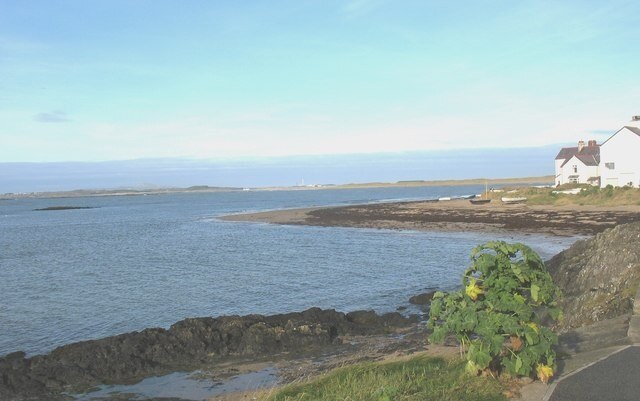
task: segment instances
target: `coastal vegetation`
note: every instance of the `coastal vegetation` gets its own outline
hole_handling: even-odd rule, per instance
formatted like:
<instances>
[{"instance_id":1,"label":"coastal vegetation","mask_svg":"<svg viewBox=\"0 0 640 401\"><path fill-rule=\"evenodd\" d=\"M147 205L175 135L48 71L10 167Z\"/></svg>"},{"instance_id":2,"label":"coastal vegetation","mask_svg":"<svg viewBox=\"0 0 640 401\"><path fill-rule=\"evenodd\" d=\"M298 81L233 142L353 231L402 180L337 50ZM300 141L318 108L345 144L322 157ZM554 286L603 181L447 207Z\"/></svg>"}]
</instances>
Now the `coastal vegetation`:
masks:
<instances>
[{"instance_id":1,"label":"coastal vegetation","mask_svg":"<svg viewBox=\"0 0 640 401\"><path fill-rule=\"evenodd\" d=\"M583 184L568 184L555 188L545 187L506 187L503 192L496 192L490 193L490 197L498 199L506 193L511 197L526 197L528 205L583 206L599 206L603 207L614 206L636 206L640 205L640 189L629 187L616 187L608 186L604 188ZM569 193L573 190L575 193Z\"/></svg>"},{"instance_id":2,"label":"coastal vegetation","mask_svg":"<svg viewBox=\"0 0 640 401\"><path fill-rule=\"evenodd\" d=\"M451 332L455 335L466 358L445 359L422 356L386 363L369 363L340 368L309 382L287 386L268 397L269 401L333 400L337 399L386 401L434 399L445 400L503 400L510 394L509 381L512 377L536 375L544 384L554 375L556 354L552 347L557 344L557 335L543 324L543 316L559 319L562 313L556 306L556 299L560 294L541 258L526 245L493 241L477 247L471 253L473 263L463 274L463 289L447 294L438 291L432 300L428 327L433 330L429 341L442 343Z\"/></svg>"},{"instance_id":3,"label":"coastal vegetation","mask_svg":"<svg viewBox=\"0 0 640 401\"><path fill-rule=\"evenodd\" d=\"M314 380L300 384L291 385L277 391L266 399L270 401L322 401L345 400L360 401L425 400L429 399L479 401L507 400L508 383L488 376L473 376L466 373L465 362L460 359L449 359L429 357L421 355L409 359L389 362L366 363L343 367L332 371Z\"/></svg>"},{"instance_id":4,"label":"coastal vegetation","mask_svg":"<svg viewBox=\"0 0 640 401\"><path fill-rule=\"evenodd\" d=\"M541 259L533 250L522 244L511 244L501 241L495 241L477 247L471 252L472 264L464 273L462 282L464 289L447 294L440 292L436 293L431 305L428 327L434 330L429 340L436 343L444 341L447 335L454 334L467 358L466 370L473 374L486 371L494 376L504 372L514 376L529 376L535 373L542 382L546 383L554 375L556 354L552 347L558 343L557 335L542 324L543 316L549 315L555 321L561 316L561 311L556 306L556 298L560 295L558 287L554 284Z\"/></svg>"}]
</instances>

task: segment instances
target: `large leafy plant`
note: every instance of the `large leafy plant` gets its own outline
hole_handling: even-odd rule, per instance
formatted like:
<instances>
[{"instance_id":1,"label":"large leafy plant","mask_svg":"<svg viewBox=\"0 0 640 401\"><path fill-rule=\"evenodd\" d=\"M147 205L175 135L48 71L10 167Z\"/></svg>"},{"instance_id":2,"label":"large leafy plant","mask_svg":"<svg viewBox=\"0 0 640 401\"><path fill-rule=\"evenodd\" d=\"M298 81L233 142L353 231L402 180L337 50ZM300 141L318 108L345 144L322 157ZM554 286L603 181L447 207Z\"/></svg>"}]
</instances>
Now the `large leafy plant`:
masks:
<instances>
[{"instance_id":1,"label":"large leafy plant","mask_svg":"<svg viewBox=\"0 0 640 401\"><path fill-rule=\"evenodd\" d=\"M555 367L555 353L551 346L557 344L557 335L540 323L547 316L554 320L561 318L561 312L556 306L556 299L559 295L559 288L555 286L540 257L528 247L519 243L511 244L501 241L494 241L474 248L471 254L472 264L463 274L463 290L446 294L441 292L436 293L431 304L428 326L433 330L429 341L442 342L449 333L455 335L467 357L467 369L474 373L486 370L497 373L505 371L514 376L531 376L534 372L545 384L553 374Z\"/></svg>"}]
</instances>

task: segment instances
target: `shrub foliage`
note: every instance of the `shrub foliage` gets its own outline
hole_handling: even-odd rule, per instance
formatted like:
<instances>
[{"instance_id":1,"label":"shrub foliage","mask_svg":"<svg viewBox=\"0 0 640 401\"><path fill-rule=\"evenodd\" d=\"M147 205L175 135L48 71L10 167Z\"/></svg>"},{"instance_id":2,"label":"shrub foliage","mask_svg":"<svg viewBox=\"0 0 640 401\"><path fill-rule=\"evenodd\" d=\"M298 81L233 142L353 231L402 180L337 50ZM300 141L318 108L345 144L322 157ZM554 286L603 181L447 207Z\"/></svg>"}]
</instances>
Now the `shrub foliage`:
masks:
<instances>
[{"instance_id":1,"label":"shrub foliage","mask_svg":"<svg viewBox=\"0 0 640 401\"><path fill-rule=\"evenodd\" d=\"M544 382L548 381L555 369L555 353L551 346L557 344L557 335L540 323L544 317L548 316L555 320L561 318L561 311L555 306L559 292L539 255L522 243L510 244L499 240L475 247L471 253L472 265L463 274L463 290L446 294L441 292L437 293L432 301L428 325L433 331L429 341L442 342L448 334L455 334L467 358L467 370L475 374L485 369L497 373L505 371L514 376L530 376L535 373Z\"/></svg>"}]
</instances>

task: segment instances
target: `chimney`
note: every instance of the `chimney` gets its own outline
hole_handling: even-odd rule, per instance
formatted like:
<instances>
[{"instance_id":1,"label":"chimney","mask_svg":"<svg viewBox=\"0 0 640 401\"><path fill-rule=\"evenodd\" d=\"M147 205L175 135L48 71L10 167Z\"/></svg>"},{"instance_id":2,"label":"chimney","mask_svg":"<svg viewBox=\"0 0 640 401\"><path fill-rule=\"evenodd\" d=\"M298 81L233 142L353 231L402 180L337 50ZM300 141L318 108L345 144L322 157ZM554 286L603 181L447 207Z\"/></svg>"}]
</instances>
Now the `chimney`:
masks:
<instances>
[{"instance_id":1,"label":"chimney","mask_svg":"<svg viewBox=\"0 0 640 401\"><path fill-rule=\"evenodd\" d=\"M633 115L631 120L632 122L636 122L640 121L640 115L635 115L634 117Z\"/></svg>"},{"instance_id":2,"label":"chimney","mask_svg":"<svg viewBox=\"0 0 640 401\"><path fill-rule=\"evenodd\" d=\"M585 142L581 140L578 143L578 152L581 152L585 145Z\"/></svg>"},{"instance_id":3,"label":"chimney","mask_svg":"<svg viewBox=\"0 0 640 401\"><path fill-rule=\"evenodd\" d=\"M590 147L594 147L597 146L597 141L595 140L589 140L588 142L588 146Z\"/></svg>"}]
</instances>

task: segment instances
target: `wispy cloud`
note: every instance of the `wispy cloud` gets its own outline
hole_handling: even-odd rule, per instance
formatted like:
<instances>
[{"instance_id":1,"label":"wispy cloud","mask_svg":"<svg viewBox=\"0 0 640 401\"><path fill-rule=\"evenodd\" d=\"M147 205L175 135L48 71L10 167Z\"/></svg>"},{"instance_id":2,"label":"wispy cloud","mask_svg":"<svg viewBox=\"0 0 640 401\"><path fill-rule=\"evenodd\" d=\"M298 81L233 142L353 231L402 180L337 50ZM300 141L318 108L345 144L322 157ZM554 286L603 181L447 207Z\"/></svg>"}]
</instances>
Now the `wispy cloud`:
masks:
<instances>
[{"instance_id":1,"label":"wispy cloud","mask_svg":"<svg viewBox=\"0 0 640 401\"><path fill-rule=\"evenodd\" d=\"M50 112L44 112L34 115L33 120L37 122L46 123L63 123L71 121L68 117L67 113L57 110Z\"/></svg>"}]
</instances>

